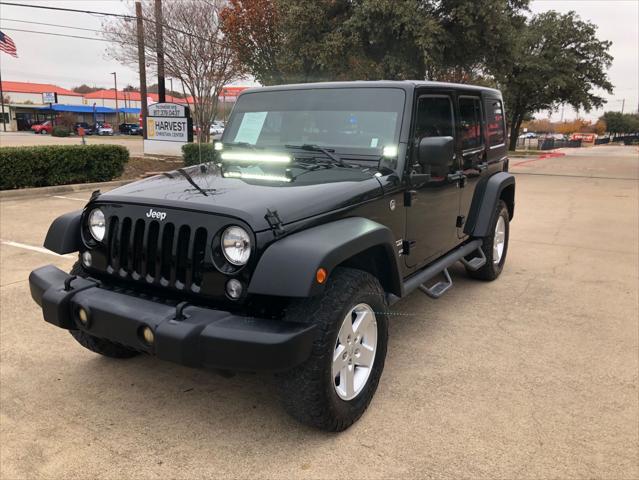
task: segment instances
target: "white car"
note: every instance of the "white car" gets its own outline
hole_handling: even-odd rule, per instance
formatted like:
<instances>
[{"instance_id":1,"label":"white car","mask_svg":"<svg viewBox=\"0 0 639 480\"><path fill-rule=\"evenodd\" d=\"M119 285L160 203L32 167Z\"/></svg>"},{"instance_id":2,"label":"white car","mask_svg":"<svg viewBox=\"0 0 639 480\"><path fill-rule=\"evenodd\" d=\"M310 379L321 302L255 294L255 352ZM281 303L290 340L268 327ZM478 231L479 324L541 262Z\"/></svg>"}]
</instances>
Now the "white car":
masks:
<instances>
[{"instance_id":1,"label":"white car","mask_svg":"<svg viewBox=\"0 0 639 480\"><path fill-rule=\"evenodd\" d=\"M224 125L222 122L216 121L211 124L210 129L210 134L213 135L221 135L224 131Z\"/></svg>"},{"instance_id":2,"label":"white car","mask_svg":"<svg viewBox=\"0 0 639 480\"><path fill-rule=\"evenodd\" d=\"M114 133L113 128L108 124L97 124L96 126L97 134L102 136L105 135L112 136Z\"/></svg>"}]
</instances>

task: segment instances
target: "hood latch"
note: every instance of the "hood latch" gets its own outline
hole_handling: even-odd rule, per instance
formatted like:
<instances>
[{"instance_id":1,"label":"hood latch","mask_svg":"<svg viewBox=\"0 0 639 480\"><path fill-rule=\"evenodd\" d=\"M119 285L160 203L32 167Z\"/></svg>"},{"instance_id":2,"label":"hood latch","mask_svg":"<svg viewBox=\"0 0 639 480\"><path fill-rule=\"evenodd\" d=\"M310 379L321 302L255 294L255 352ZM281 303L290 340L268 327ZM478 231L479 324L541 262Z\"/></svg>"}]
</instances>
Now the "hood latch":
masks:
<instances>
[{"instance_id":1,"label":"hood latch","mask_svg":"<svg viewBox=\"0 0 639 480\"><path fill-rule=\"evenodd\" d=\"M273 210L267 209L267 213L264 217L276 237L280 236L286 233L285 229L283 227L283 223L277 211L278 210Z\"/></svg>"}]
</instances>

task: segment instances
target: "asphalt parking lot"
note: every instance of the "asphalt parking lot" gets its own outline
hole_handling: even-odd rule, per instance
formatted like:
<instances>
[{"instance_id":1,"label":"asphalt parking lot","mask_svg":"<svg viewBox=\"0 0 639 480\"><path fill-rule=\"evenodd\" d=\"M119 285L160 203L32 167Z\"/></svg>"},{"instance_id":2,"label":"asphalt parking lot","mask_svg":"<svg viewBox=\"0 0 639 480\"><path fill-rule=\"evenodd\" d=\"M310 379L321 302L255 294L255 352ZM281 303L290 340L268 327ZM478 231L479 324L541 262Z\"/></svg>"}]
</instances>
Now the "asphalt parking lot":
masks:
<instances>
[{"instance_id":1,"label":"asphalt parking lot","mask_svg":"<svg viewBox=\"0 0 639 480\"><path fill-rule=\"evenodd\" d=\"M30 146L47 145L72 145L81 144L81 138L76 136L66 137L54 137L50 135L42 135L29 132L0 132L0 147ZM84 138L87 144L112 144L124 146L128 148L131 156L138 156L143 155L143 141L141 136L120 135L106 136L91 135Z\"/></svg>"},{"instance_id":2,"label":"asphalt parking lot","mask_svg":"<svg viewBox=\"0 0 639 480\"><path fill-rule=\"evenodd\" d=\"M50 262L68 270L75 259L37 251L52 220L62 213L82 207L91 192L1 201L0 444L0 477L8 479L39 478L198 478L209 477L258 478L585 478L632 479L639 478L639 324L639 152L636 147L605 147L576 150L561 158L511 159L511 169L517 176L516 212L505 271L497 282L483 283L466 278L461 267L453 270L454 289L436 302L417 292L395 306L386 367L373 405L356 425L342 434L327 434L298 425L282 411L269 376L242 374L229 379L210 372L185 368L142 356L126 361L106 360L82 348L65 332L43 322L40 310L30 298L27 279L30 270Z\"/></svg>"}]
</instances>

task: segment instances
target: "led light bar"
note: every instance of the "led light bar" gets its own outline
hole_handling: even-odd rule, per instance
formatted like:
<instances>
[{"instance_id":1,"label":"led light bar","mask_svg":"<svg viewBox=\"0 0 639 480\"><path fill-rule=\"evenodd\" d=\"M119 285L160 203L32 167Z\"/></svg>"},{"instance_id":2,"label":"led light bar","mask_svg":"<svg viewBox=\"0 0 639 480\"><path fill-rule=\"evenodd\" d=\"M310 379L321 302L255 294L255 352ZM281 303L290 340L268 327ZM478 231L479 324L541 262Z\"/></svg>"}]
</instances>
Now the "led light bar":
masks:
<instances>
[{"instance_id":1,"label":"led light bar","mask_svg":"<svg viewBox=\"0 0 639 480\"><path fill-rule=\"evenodd\" d=\"M257 163L261 162L268 163L291 163L291 157L287 155L269 154L250 152L223 152L221 155L221 159L225 161L246 162Z\"/></svg>"},{"instance_id":2,"label":"led light bar","mask_svg":"<svg viewBox=\"0 0 639 480\"><path fill-rule=\"evenodd\" d=\"M223 176L226 178L234 178L254 180L276 181L283 182L291 182L290 178L284 176L264 174L258 174L244 173L231 171L229 172L223 172Z\"/></svg>"},{"instance_id":3,"label":"led light bar","mask_svg":"<svg viewBox=\"0 0 639 480\"><path fill-rule=\"evenodd\" d=\"M390 145L388 146L384 146L383 149L382 155L385 157L396 157L398 153L398 147L394 145Z\"/></svg>"}]
</instances>

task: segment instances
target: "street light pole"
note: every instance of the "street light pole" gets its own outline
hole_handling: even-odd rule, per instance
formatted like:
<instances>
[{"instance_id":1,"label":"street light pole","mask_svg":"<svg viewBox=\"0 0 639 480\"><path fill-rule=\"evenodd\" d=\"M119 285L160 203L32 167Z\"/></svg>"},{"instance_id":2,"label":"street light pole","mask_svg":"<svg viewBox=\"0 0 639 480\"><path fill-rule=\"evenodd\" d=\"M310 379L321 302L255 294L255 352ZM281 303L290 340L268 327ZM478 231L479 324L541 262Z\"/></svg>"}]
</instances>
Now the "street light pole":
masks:
<instances>
[{"instance_id":1,"label":"street light pole","mask_svg":"<svg viewBox=\"0 0 639 480\"><path fill-rule=\"evenodd\" d=\"M119 113L118 100L117 79L117 74L116 72L112 72L110 73L114 76L115 96L116 116L116 124L114 130L119 131Z\"/></svg>"}]
</instances>

